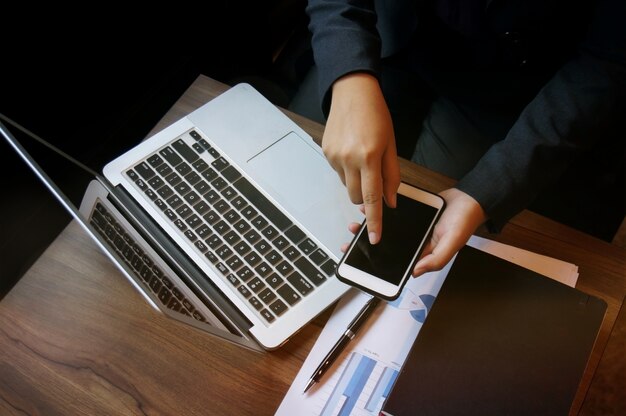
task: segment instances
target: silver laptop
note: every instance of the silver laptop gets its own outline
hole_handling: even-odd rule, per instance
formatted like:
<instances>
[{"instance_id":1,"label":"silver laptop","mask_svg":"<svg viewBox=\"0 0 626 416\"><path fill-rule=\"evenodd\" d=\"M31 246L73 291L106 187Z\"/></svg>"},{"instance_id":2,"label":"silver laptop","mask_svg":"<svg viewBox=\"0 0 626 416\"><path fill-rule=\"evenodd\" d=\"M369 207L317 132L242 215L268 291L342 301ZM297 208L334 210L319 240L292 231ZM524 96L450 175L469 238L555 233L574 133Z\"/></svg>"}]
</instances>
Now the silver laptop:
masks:
<instances>
[{"instance_id":1,"label":"silver laptop","mask_svg":"<svg viewBox=\"0 0 626 416\"><path fill-rule=\"evenodd\" d=\"M269 350L277 348L349 289L334 277L334 269L341 254L339 247L351 239L347 223L362 221L363 216L350 201L342 184L310 136L248 84L239 84L106 164L101 175L55 148L48 152L59 156L35 156L1 124L3 135L69 211L83 226L151 305L168 316L252 349ZM73 201L41 164L55 158L79 170L89 179L80 203ZM53 147L38 139L48 150Z\"/></svg>"}]
</instances>

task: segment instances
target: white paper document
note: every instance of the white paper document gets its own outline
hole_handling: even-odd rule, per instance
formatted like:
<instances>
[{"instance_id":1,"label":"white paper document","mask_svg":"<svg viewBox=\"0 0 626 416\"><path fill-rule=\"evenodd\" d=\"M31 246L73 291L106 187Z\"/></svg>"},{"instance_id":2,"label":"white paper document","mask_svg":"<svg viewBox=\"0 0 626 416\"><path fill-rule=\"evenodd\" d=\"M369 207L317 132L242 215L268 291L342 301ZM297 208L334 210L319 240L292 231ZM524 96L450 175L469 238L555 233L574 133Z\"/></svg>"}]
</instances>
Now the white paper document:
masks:
<instances>
[{"instance_id":1,"label":"white paper document","mask_svg":"<svg viewBox=\"0 0 626 416\"><path fill-rule=\"evenodd\" d=\"M316 415L323 416L338 415L342 416L357 415L377 416L444 281L453 261L440 271L428 273L418 278L409 280L399 298L392 302L381 302L360 331L339 358L317 384L303 395L303 390L317 366L343 333L350 322L370 297L354 288L344 296L336 307L278 409L275 415ZM468 241L469 245L547 276L573 287L578 277L578 270L575 265L475 236Z\"/></svg>"}]
</instances>

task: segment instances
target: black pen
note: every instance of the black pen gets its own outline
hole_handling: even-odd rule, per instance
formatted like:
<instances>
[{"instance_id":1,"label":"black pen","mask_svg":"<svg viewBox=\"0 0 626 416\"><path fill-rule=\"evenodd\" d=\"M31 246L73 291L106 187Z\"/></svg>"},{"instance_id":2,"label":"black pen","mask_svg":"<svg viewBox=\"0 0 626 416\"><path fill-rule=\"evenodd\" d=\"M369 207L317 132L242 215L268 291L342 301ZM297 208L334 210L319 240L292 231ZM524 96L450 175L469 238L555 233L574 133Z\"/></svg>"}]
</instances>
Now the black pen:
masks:
<instances>
[{"instance_id":1,"label":"black pen","mask_svg":"<svg viewBox=\"0 0 626 416\"><path fill-rule=\"evenodd\" d=\"M304 395L322 376L337 358L348 343L353 339L360 328L374 309L375 309L380 300L378 297L373 297L368 300L348 326L346 330L325 357L310 378L303 392Z\"/></svg>"}]
</instances>

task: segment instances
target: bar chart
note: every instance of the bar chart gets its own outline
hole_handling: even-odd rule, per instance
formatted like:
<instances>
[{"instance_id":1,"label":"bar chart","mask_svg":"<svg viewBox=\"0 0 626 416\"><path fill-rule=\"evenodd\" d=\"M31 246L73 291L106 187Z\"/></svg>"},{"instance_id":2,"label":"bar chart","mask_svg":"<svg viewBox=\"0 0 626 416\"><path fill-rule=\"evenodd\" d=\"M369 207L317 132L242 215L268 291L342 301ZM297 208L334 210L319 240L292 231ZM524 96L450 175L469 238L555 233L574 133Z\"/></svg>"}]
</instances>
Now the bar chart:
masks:
<instances>
[{"instance_id":1,"label":"bar chart","mask_svg":"<svg viewBox=\"0 0 626 416\"><path fill-rule=\"evenodd\" d=\"M353 352L344 366L333 389L320 414L322 416L344 416L358 414L356 411L360 409L366 414L375 414L381 407L384 400L389 393L398 374L398 370L390 367L372 358L357 352Z\"/></svg>"}]
</instances>

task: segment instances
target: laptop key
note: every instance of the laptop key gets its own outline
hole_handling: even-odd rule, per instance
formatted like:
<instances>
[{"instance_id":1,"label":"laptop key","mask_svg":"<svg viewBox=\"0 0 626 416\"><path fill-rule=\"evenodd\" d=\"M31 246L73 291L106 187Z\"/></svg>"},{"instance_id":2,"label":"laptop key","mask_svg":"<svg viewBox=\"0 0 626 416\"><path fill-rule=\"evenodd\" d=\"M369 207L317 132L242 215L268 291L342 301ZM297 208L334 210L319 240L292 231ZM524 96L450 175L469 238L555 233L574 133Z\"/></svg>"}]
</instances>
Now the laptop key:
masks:
<instances>
[{"instance_id":1,"label":"laptop key","mask_svg":"<svg viewBox=\"0 0 626 416\"><path fill-rule=\"evenodd\" d=\"M192 163L192 165L197 171L201 173L210 166L202 159L198 159L198 160Z\"/></svg>"},{"instance_id":2,"label":"laptop key","mask_svg":"<svg viewBox=\"0 0 626 416\"><path fill-rule=\"evenodd\" d=\"M185 236L192 242L196 241L198 237L190 230L188 230L184 232Z\"/></svg>"},{"instance_id":3,"label":"laptop key","mask_svg":"<svg viewBox=\"0 0 626 416\"><path fill-rule=\"evenodd\" d=\"M273 288L275 289L283 283L284 281L279 275L275 273L271 273L273 274L266 278L266 282Z\"/></svg>"},{"instance_id":4,"label":"laptop key","mask_svg":"<svg viewBox=\"0 0 626 416\"><path fill-rule=\"evenodd\" d=\"M321 267L322 270L329 276L333 275L337 266L337 264L332 260L327 260Z\"/></svg>"},{"instance_id":5,"label":"laptop key","mask_svg":"<svg viewBox=\"0 0 626 416\"><path fill-rule=\"evenodd\" d=\"M221 240L217 235L214 234L209 237L209 238L205 240L207 244L208 244L210 248L215 249L222 245L222 241Z\"/></svg>"},{"instance_id":6,"label":"laptop key","mask_svg":"<svg viewBox=\"0 0 626 416\"><path fill-rule=\"evenodd\" d=\"M148 180L154 176L156 175L153 169L145 162L141 162L139 165L135 166L135 170L143 179Z\"/></svg>"},{"instance_id":7,"label":"laptop key","mask_svg":"<svg viewBox=\"0 0 626 416\"><path fill-rule=\"evenodd\" d=\"M275 317L266 309L262 309L260 312L261 316L269 323L273 322L275 319Z\"/></svg>"},{"instance_id":8,"label":"laptop key","mask_svg":"<svg viewBox=\"0 0 626 416\"><path fill-rule=\"evenodd\" d=\"M317 286L318 286L325 282L326 278L323 273L318 270L315 266L304 257L301 257L295 261L296 267L310 280Z\"/></svg>"},{"instance_id":9,"label":"laptop key","mask_svg":"<svg viewBox=\"0 0 626 416\"><path fill-rule=\"evenodd\" d=\"M202 216L210 210L210 206L207 202L203 201L201 201L194 205L194 208L198 214Z\"/></svg>"},{"instance_id":10,"label":"laptop key","mask_svg":"<svg viewBox=\"0 0 626 416\"><path fill-rule=\"evenodd\" d=\"M211 251L207 251L205 254L205 256L211 263L216 264L219 260L217 256L212 252Z\"/></svg>"},{"instance_id":11,"label":"laptop key","mask_svg":"<svg viewBox=\"0 0 626 416\"><path fill-rule=\"evenodd\" d=\"M215 267L225 276L227 276L229 272L228 268L222 263L220 262L215 265Z\"/></svg>"},{"instance_id":12,"label":"laptop key","mask_svg":"<svg viewBox=\"0 0 626 416\"><path fill-rule=\"evenodd\" d=\"M269 253L265 255L265 257L272 265L276 265L277 264L283 260L283 258L276 250L272 249Z\"/></svg>"},{"instance_id":13,"label":"laptop key","mask_svg":"<svg viewBox=\"0 0 626 416\"><path fill-rule=\"evenodd\" d=\"M210 187L209 185L206 181L202 180L201 180L194 185L194 187L199 194L203 195L212 189Z\"/></svg>"},{"instance_id":14,"label":"laptop key","mask_svg":"<svg viewBox=\"0 0 626 416\"><path fill-rule=\"evenodd\" d=\"M228 186L221 191L222 196L228 200L230 200L234 198L237 194L235 190L230 186Z\"/></svg>"},{"instance_id":15,"label":"laptop key","mask_svg":"<svg viewBox=\"0 0 626 416\"><path fill-rule=\"evenodd\" d=\"M288 281L304 296L311 292L314 288L301 274L296 271L287 277L287 281Z\"/></svg>"},{"instance_id":16,"label":"laptop key","mask_svg":"<svg viewBox=\"0 0 626 416\"><path fill-rule=\"evenodd\" d=\"M226 201L219 199L221 200L217 200L213 205L213 206L217 212L218 211L221 215L222 214L228 210L229 210L230 207Z\"/></svg>"},{"instance_id":17,"label":"laptop key","mask_svg":"<svg viewBox=\"0 0 626 416\"><path fill-rule=\"evenodd\" d=\"M307 238L298 245L299 248L307 255L308 255L317 249L317 246L311 239Z\"/></svg>"},{"instance_id":18,"label":"laptop key","mask_svg":"<svg viewBox=\"0 0 626 416\"><path fill-rule=\"evenodd\" d=\"M293 306L295 304L301 299L301 296L292 289L289 285L285 283L277 289L277 293L288 303Z\"/></svg>"},{"instance_id":19,"label":"laptop key","mask_svg":"<svg viewBox=\"0 0 626 416\"><path fill-rule=\"evenodd\" d=\"M185 218L191 214L192 214L192 211L190 207L185 204L184 204L175 210L182 218Z\"/></svg>"},{"instance_id":20,"label":"laptop key","mask_svg":"<svg viewBox=\"0 0 626 416\"><path fill-rule=\"evenodd\" d=\"M326 261L329 257L327 254L320 249L317 249L309 255L309 257L315 264L320 265Z\"/></svg>"},{"instance_id":21,"label":"laptop key","mask_svg":"<svg viewBox=\"0 0 626 416\"><path fill-rule=\"evenodd\" d=\"M149 189L147 184L141 179L139 179L135 181L135 184L143 191L145 191L147 189Z\"/></svg>"},{"instance_id":22,"label":"laptop key","mask_svg":"<svg viewBox=\"0 0 626 416\"><path fill-rule=\"evenodd\" d=\"M197 142L206 150L210 150L212 147L205 139L201 139Z\"/></svg>"},{"instance_id":23,"label":"laptop key","mask_svg":"<svg viewBox=\"0 0 626 416\"><path fill-rule=\"evenodd\" d=\"M269 288L265 287L258 295L259 298L262 302L266 304L266 305L270 303L276 298L276 294L271 290Z\"/></svg>"},{"instance_id":24,"label":"laptop key","mask_svg":"<svg viewBox=\"0 0 626 416\"><path fill-rule=\"evenodd\" d=\"M199 154L203 153L205 150L205 149L201 144L197 143L193 143L192 146L193 149Z\"/></svg>"},{"instance_id":25,"label":"laptop key","mask_svg":"<svg viewBox=\"0 0 626 416\"><path fill-rule=\"evenodd\" d=\"M242 295L243 296L246 298L250 297L252 294L252 292L244 285L240 285L237 289Z\"/></svg>"},{"instance_id":26,"label":"laptop key","mask_svg":"<svg viewBox=\"0 0 626 416\"><path fill-rule=\"evenodd\" d=\"M227 264L231 270L235 271L240 268L243 264L243 263L240 258L235 255L233 255L228 259Z\"/></svg>"},{"instance_id":27,"label":"laptop key","mask_svg":"<svg viewBox=\"0 0 626 416\"><path fill-rule=\"evenodd\" d=\"M226 260L233 255L233 251L230 248L230 247L224 244L216 250L216 253L221 259Z\"/></svg>"},{"instance_id":28,"label":"laptop key","mask_svg":"<svg viewBox=\"0 0 626 416\"><path fill-rule=\"evenodd\" d=\"M212 231L208 225L204 224L201 225L201 226L196 229L196 232L199 237L204 240L208 238L212 233Z\"/></svg>"},{"instance_id":29,"label":"laptop key","mask_svg":"<svg viewBox=\"0 0 626 416\"><path fill-rule=\"evenodd\" d=\"M275 300L270 306L270 310L275 314L278 316L282 315L288 308L286 304L279 299Z\"/></svg>"},{"instance_id":30,"label":"laptop key","mask_svg":"<svg viewBox=\"0 0 626 416\"><path fill-rule=\"evenodd\" d=\"M157 172L163 177L165 177L172 173L173 171L171 167L168 164L164 163L163 163L156 168Z\"/></svg>"},{"instance_id":31,"label":"laptop key","mask_svg":"<svg viewBox=\"0 0 626 416\"><path fill-rule=\"evenodd\" d=\"M154 202L157 207L163 211L167 209L167 205L164 201L159 198L160 199L156 199Z\"/></svg>"},{"instance_id":32,"label":"laptop key","mask_svg":"<svg viewBox=\"0 0 626 416\"><path fill-rule=\"evenodd\" d=\"M253 307L257 310L260 310L263 306L263 304L254 296L250 298L249 301Z\"/></svg>"},{"instance_id":33,"label":"laptop key","mask_svg":"<svg viewBox=\"0 0 626 416\"><path fill-rule=\"evenodd\" d=\"M250 225L246 222L244 220L240 220L233 225L233 226L238 232L238 233L243 235L244 234L250 229Z\"/></svg>"},{"instance_id":34,"label":"laptop key","mask_svg":"<svg viewBox=\"0 0 626 416\"><path fill-rule=\"evenodd\" d=\"M190 173L191 171L191 167L187 164L184 162L176 166L176 171L182 176L184 176Z\"/></svg>"},{"instance_id":35,"label":"laptop key","mask_svg":"<svg viewBox=\"0 0 626 416\"><path fill-rule=\"evenodd\" d=\"M180 176L176 173L175 172L171 172L169 175L165 176L165 180L171 185L174 186L181 182L182 180Z\"/></svg>"},{"instance_id":36,"label":"laptop key","mask_svg":"<svg viewBox=\"0 0 626 416\"><path fill-rule=\"evenodd\" d=\"M193 186L201 180L201 177L196 172L192 171L185 176L186 181L191 185Z\"/></svg>"},{"instance_id":37,"label":"laptop key","mask_svg":"<svg viewBox=\"0 0 626 416\"><path fill-rule=\"evenodd\" d=\"M260 278L256 277L252 278L247 284L247 285L254 293L258 293L262 290L266 288L265 284L263 282Z\"/></svg>"},{"instance_id":38,"label":"laptop key","mask_svg":"<svg viewBox=\"0 0 626 416\"><path fill-rule=\"evenodd\" d=\"M187 162L192 163L196 161L199 157L195 151L185 143L182 139L178 139L172 143L172 146Z\"/></svg>"},{"instance_id":39,"label":"laptop key","mask_svg":"<svg viewBox=\"0 0 626 416\"><path fill-rule=\"evenodd\" d=\"M246 243L242 241L241 241L235 245L234 248L237 252L238 253L243 256L243 255L247 254L250 250L250 246Z\"/></svg>"},{"instance_id":40,"label":"laptop key","mask_svg":"<svg viewBox=\"0 0 626 416\"><path fill-rule=\"evenodd\" d=\"M285 231L285 235L295 244L297 244L301 241L306 237L306 235L300 228L295 225L294 225Z\"/></svg>"},{"instance_id":41,"label":"laptop key","mask_svg":"<svg viewBox=\"0 0 626 416\"><path fill-rule=\"evenodd\" d=\"M134 182L135 181L138 179L139 179L139 177L135 171L131 169L130 169L126 171L127 176Z\"/></svg>"},{"instance_id":42,"label":"laptop key","mask_svg":"<svg viewBox=\"0 0 626 416\"><path fill-rule=\"evenodd\" d=\"M237 275L241 280L245 282L247 281L254 276L254 274L251 269L247 266L243 266L238 272L237 270Z\"/></svg>"},{"instance_id":43,"label":"laptop key","mask_svg":"<svg viewBox=\"0 0 626 416\"><path fill-rule=\"evenodd\" d=\"M276 266L276 268L281 275L286 276L290 274L294 269L292 265L286 261L282 261L281 263Z\"/></svg>"},{"instance_id":44,"label":"laptop key","mask_svg":"<svg viewBox=\"0 0 626 416\"><path fill-rule=\"evenodd\" d=\"M201 240L197 240L194 244L199 251L203 253L207 251L208 249L208 248Z\"/></svg>"},{"instance_id":45,"label":"laptop key","mask_svg":"<svg viewBox=\"0 0 626 416\"><path fill-rule=\"evenodd\" d=\"M289 245L288 247L283 250L283 252L287 258L288 259L292 261L297 258L300 257L300 252L293 246Z\"/></svg>"},{"instance_id":46,"label":"laptop key","mask_svg":"<svg viewBox=\"0 0 626 416\"><path fill-rule=\"evenodd\" d=\"M262 262L256 266L255 270L261 277L265 277L269 275L272 271L271 267L265 262Z\"/></svg>"},{"instance_id":47,"label":"laptop key","mask_svg":"<svg viewBox=\"0 0 626 416\"><path fill-rule=\"evenodd\" d=\"M182 162L182 158L170 147L169 146L158 152L168 163L175 167L180 163Z\"/></svg>"},{"instance_id":48,"label":"laptop key","mask_svg":"<svg viewBox=\"0 0 626 416\"><path fill-rule=\"evenodd\" d=\"M169 198L166 200L169 205L173 208L176 209L180 207L183 203L183 201L179 196L174 194Z\"/></svg>"},{"instance_id":49,"label":"laptop key","mask_svg":"<svg viewBox=\"0 0 626 416\"><path fill-rule=\"evenodd\" d=\"M150 165L155 168L159 166L163 163L163 159L157 154L152 154L147 160Z\"/></svg>"},{"instance_id":50,"label":"laptop key","mask_svg":"<svg viewBox=\"0 0 626 416\"><path fill-rule=\"evenodd\" d=\"M287 239L281 235L280 235L271 241L279 250L284 250L290 246L290 245Z\"/></svg>"},{"instance_id":51,"label":"laptop key","mask_svg":"<svg viewBox=\"0 0 626 416\"><path fill-rule=\"evenodd\" d=\"M182 231L184 231L187 229L187 225L185 224L183 220L179 219L177 219L174 221L174 225Z\"/></svg>"},{"instance_id":52,"label":"laptop key","mask_svg":"<svg viewBox=\"0 0 626 416\"><path fill-rule=\"evenodd\" d=\"M232 285L236 287L239 286L240 282L239 280L234 274L230 273L226 276L227 279Z\"/></svg>"},{"instance_id":53,"label":"laptop key","mask_svg":"<svg viewBox=\"0 0 626 416\"><path fill-rule=\"evenodd\" d=\"M192 138L197 141L198 141L202 139L202 136L194 130L190 130L189 133Z\"/></svg>"},{"instance_id":54,"label":"laptop key","mask_svg":"<svg viewBox=\"0 0 626 416\"><path fill-rule=\"evenodd\" d=\"M209 168L202 172L201 174L206 180L210 182L211 181L218 177L218 176L217 172L213 169L209 167Z\"/></svg>"},{"instance_id":55,"label":"laptop key","mask_svg":"<svg viewBox=\"0 0 626 416\"><path fill-rule=\"evenodd\" d=\"M271 248L268 242L264 240L261 240L255 244L255 248L258 250L261 255L265 255L270 248Z\"/></svg>"},{"instance_id":56,"label":"laptop key","mask_svg":"<svg viewBox=\"0 0 626 416\"><path fill-rule=\"evenodd\" d=\"M219 177L218 177L211 181L211 184L216 190L220 191L225 188L228 184L223 178Z\"/></svg>"},{"instance_id":57,"label":"laptop key","mask_svg":"<svg viewBox=\"0 0 626 416\"><path fill-rule=\"evenodd\" d=\"M220 156L220 157L214 160L211 164L217 171L221 171L231 165L224 158Z\"/></svg>"},{"instance_id":58,"label":"laptop key","mask_svg":"<svg viewBox=\"0 0 626 416\"><path fill-rule=\"evenodd\" d=\"M184 198L190 205L193 205L200 200L200 196L196 193L193 191L191 191L185 195Z\"/></svg>"},{"instance_id":59,"label":"laptop key","mask_svg":"<svg viewBox=\"0 0 626 416\"><path fill-rule=\"evenodd\" d=\"M158 176L153 176L152 178L148 180L148 184L154 189L157 189L164 185L164 182L162 178Z\"/></svg>"},{"instance_id":60,"label":"laptop key","mask_svg":"<svg viewBox=\"0 0 626 416\"><path fill-rule=\"evenodd\" d=\"M244 206L241 210L242 215L247 219L250 220L255 217L258 213L253 207L244 205Z\"/></svg>"},{"instance_id":61,"label":"laptop key","mask_svg":"<svg viewBox=\"0 0 626 416\"><path fill-rule=\"evenodd\" d=\"M213 147L209 148L211 149L207 149L210 155L216 158L220 157L220 153Z\"/></svg>"},{"instance_id":62,"label":"laptop key","mask_svg":"<svg viewBox=\"0 0 626 416\"><path fill-rule=\"evenodd\" d=\"M241 173L235 168L231 165L229 165L221 172L224 177L230 182L232 182L236 180L241 177Z\"/></svg>"},{"instance_id":63,"label":"laptop key","mask_svg":"<svg viewBox=\"0 0 626 416\"><path fill-rule=\"evenodd\" d=\"M240 211L244 208L245 208L247 204L244 199L240 196L236 196L231 202L231 203L234 207Z\"/></svg>"}]
</instances>

